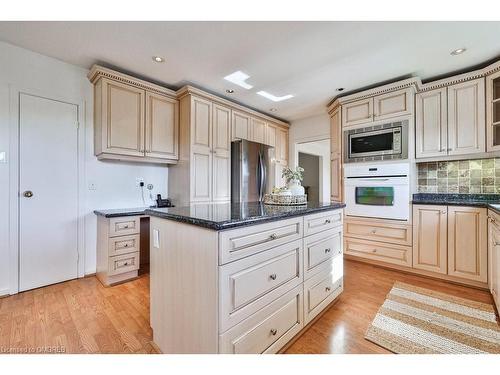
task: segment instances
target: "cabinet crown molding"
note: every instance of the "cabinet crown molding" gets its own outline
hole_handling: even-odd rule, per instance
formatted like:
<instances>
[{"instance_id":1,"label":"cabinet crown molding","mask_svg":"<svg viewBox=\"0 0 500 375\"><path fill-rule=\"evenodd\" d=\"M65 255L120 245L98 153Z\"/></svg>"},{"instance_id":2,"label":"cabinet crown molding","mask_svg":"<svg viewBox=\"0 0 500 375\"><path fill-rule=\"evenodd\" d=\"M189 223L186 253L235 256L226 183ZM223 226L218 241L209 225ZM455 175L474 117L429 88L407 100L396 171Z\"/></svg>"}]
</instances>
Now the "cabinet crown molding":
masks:
<instances>
[{"instance_id":1,"label":"cabinet crown molding","mask_svg":"<svg viewBox=\"0 0 500 375\"><path fill-rule=\"evenodd\" d=\"M482 68L432 81L423 83L420 77L412 77L407 79L376 87L349 95L339 97L335 97L328 103L327 108L328 113L331 114L335 109L337 107L346 103L371 97L397 90L413 87L416 93L428 91L480 78L485 77L500 71L500 59Z\"/></svg>"},{"instance_id":2,"label":"cabinet crown molding","mask_svg":"<svg viewBox=\"0 0 500 375\"><path fill-rule=\"evenodd\" d=\"M122 73L116 71L96 64L94 64L90 70L87 76L91 83L93 84L101 78L106 78L123 83L159 94L168 96L175 99L176 97L176 92L172 90L167 88L132 76Z\"/></svg>"},{"instance_id":3,"label":"cabinet crown molding","mask_svg":"<svg viewBox=\"0 0 500 375\"><path fill-rule=\"evenodd\" d=\"M286 122L275 118L255 110L249 108L245 106L223 98L198 88L190 85L187 85L182 87L178 90L176 92L177 97L179 100L188 95L193 95L207 99L212 101L229 107L232 109L241 111L260 118L266 121L271 122L274 124L289 128L290 125Z\"/></svg>"}]
</instances>

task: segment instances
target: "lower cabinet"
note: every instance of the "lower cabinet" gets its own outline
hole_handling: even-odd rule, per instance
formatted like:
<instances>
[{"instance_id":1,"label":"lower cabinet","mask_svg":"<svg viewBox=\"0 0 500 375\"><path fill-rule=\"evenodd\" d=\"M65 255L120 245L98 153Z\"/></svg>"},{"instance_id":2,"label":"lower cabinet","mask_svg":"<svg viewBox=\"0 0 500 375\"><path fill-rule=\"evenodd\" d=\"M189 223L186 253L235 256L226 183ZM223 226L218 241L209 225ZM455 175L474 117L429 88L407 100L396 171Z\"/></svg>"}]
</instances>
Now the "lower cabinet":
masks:
<instances>
[{"instance_id":1,"label":"lower cabinet","mask_svg":"<svg viewBox=\"0 0 500 375\"><path fill-rule=\"evenodd\" d=\"M414 206L413 213L413 268L445 274L447 273L447 207L431 205L427 206L420 205Z\"/></svg>"},{"instance_id":2,"label":"lower cabinet","mask_svg":"<svg viewBox=\"0 0 500 375\"><path fill-rule=\"evenodd\" d=\"M500 312L500 215L490 210L488 213L488 226L489 242L488 246L489 268L489 287L498 311Z\"/></svg>"},{"instance_id":3,"label":"lower cabinet","mask_svg":"<svg viewBox=\"0 0 500 375\"><path fill-rule=\"evenodd\" d=\"M487 283L487 221L486 208L455 206L423 205L413 205L414 240L413 253L413 268L444 274L453 277L483 283Z\"/></svg>"}]
</instances>

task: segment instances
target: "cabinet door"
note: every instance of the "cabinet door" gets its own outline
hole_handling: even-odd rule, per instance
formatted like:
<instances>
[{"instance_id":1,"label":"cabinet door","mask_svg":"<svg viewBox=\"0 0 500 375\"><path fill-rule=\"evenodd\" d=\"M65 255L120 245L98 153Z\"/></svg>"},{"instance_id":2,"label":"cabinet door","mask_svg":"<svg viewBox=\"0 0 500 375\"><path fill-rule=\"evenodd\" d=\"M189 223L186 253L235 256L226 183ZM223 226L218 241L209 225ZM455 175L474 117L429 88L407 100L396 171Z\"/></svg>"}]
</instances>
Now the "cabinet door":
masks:
<instances>
[{"instance_id":1,"label":"cabinet door","mask_svg":"<svg viewBox=\"0 0 500 375\"><path fill-rule=\"evenodd\" d=\"M266 138L266 122L261 120L257 118L251 118L250 127L250 136L251 134L250 140L254 142L265 144Z\"/></svg>"},{"instance_id":2,"label":"cabinet door","mask_svg":"<svg viewBox=\"0 0 500 375\"><path fill-rule=\"evenodd\" d=\"M410 102L411 94L410 90L401 90L377 96L374 99L374 120L381 120L406 115L410 113Z\"/></svg>"},{"instance_id":3,"label":"cabinet door","mask_svg":"<svg viewBox=\"0 0 500 375\"><path fill-rule=\"evenodd\" d=\"M486 283L487 281L487 216L485 208L465 207L456 207L448 206L448 275Z\"/></svg>"},{"instance_id":4,"label":"cabinet door","mask_svg":"<svg viewBox=\"0 0 500 375\"><path fill-rule=\"evenodd\" d=\"M192 151L191 160L192 165L191 170L191 201L196 202L207 202L211 200L212 192L212 151L211 147L212 139L212 118L211 114L212 108L211 102L196 97L192 97L191 102L191 147Z\"/></svg>"},{"instance_id":5,"label":"cabinet door","mask_svg":"<svg viewBox=\"0 0 500 375\"><path fill-rule=\"evenodd\" d=\"M500 71L494 74L486 77L486 104L487 116L486 120L487 132L487 152L500 151Z\"/></svg>"},{"instance_id":6,"label":"cabinet door","mask_svg":"<svg viewBox=\"0 0 500 375\"><path fill-rule=\"evenodd\" d=\"M230 171L231 167L230 159L231 149L231 112L229 108L214 104L213 107L213 119L212 123L213 131L213 145L212 147L213 163L212 184L213 188L212 201L230 201L231 173Z\"/></svg>"},{"instance_id":7,"label":"cabinet door","mask_svg":"<svg viewBox=\"0 0 500 375\"><path fill-rule=\"evenodd\" d=\"M341 123L341 111L338 107L331 115L330 121L331 143L331 155L330 159L331 165L331 173L330 177L331 181L331 201L342 201L342 188L343 182L341 164L342 153Z\"/></svg>"},{"instance_id":8,"label":"cabinet door","mask_svg":"<svg viewBox=\"0 0 500 375\"><path fill-rule=\"evenodd\" d=\"M145 145L145 155L149 157L174 160L178 159L178 131L179 127L178 112L178 101L158 94L146 92L146 122Z\"/></svg>"},{"instance_id":9,"label":"cabinet door","mask_svg":"<svg viewBox=\"0 0 500 375\"><path fill-rule=\"evenodd\" d=\"M233 130L232 139L243 139L250 140L250 116L244 113L233 110L232 115L232 124Z\"/></svg>"},{"instance_id":10,"label":"cabinet door","mask_svg":"<svg viewBox=\"0 0 500 375\"><path fill-rule=\"evenodd\" d=\"M367 99L361 100L346 104L342 106L342 114L343 126L346 127L360 124L373 122L373 98L369 98Z\"/></svg>"},{"instance_id":11,"label":"cabinet door","mask_svg":"<svg viewBox=\"0 0 500 375\"><path fill-rule=\"evenodd\" d=\"M454 85L448 87L448 155L460 155L485 152L485 95L484 78L477 79Z\"/></svg>"},{"instance_id":12,"label":"cabinet door","mask_svg":"<svg viewBox=\"0 0 500 375\"><path fill-rule=\"evenodd\" d=\"M494 233L494 240L493 247L491 250L491 260L490 258L491 266L491 276L490 274L491 281L490 290L494 298L498 311L500 311L500 230L496 227Z\"/></svg>"},{"instance_id":13,"label":"cabinet door","mask_svg":"<svg viewBox=\"0 0 500 375\"><path fill-rule=\"evenodd\" d=\"M283 164L287 164L288 160L288 130L283 129L281 128L277 128L277 132L275 151L276 156L275 154L276 159L280 161Z\"/></svg>"},{"instance_id":14,"label":"cabinet door","mask_svg":"<svg viewBox=\"0 0 500 375\"><path fill-rule=\"evenodd\" d=\"M266 129L266 144L270 146L275 147L276 145L277 132L277 128L273 125L268 123Z\"/></svg>"},{"instance_id":15,"label":"cabinet door","mask_svg":"<svg viewBox=\"0 0 500 375\"><path fill-rule=\"evenodd\" d=\"M335 158L331 160L331 199L333 201L342 201L342 186L343 180L342 175L341 158Z\"/></svg>"},{"instance_id":16,"label":"cabinet door","mask_svg":"<svg viewBox=\"0 0 500 375\"><path fill-rule=\"evenodd\" d=\"M144 108L145 104L145 91L134 87L110 80L102 79L102 127L101 131L102 143L102 152L131 156L144 156L144 140L145 112Z\"/></svg>"},{"instance_id":17,"label":"cabinet door","mask_svg":"<svg viewBox=\"0 0 500 375\"><path fill-rule=\"evenodd\" d=\"M447 273L447 206L427 205L413 205L413 268L445 274Z\"/></svg>"},{"instance_id":18,"label":"cabinet door","mask_svg":"<svg viewBox=\"0 0 500 375\"><path fill-rule=\"evenodd\" d=\"M416 95L416 158L421 158L442 156L446 156L448 147L447 140L447 88L439 89L420 93Z\"/></svg>"},{"instance_id":19,"label":"cabinet door","mask_svg":"<svg viewBox=\"0 0 500 375\"><path fill-rule=\"evenodd\" d=\"M341 155L342 134L341 129L341 112L339 107L331 114L330 121L331 144L330 147L331 147L330 151L332 155L336 157Z\"/></svg>"}]
</instances>

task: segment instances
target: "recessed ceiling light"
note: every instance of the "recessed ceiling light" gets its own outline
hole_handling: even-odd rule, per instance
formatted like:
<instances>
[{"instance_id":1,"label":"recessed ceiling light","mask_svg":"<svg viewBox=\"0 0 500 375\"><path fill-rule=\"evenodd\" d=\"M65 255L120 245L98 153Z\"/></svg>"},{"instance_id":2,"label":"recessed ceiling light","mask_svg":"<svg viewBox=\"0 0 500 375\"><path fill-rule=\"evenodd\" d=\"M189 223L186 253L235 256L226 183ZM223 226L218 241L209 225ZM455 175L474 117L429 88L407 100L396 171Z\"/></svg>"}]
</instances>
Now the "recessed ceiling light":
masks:
<instances>
[{"instance_id":1,"label":"recessed ceiling light","mask_svg":"<svg viewBox=\"0 0 500 375\"><path fill-rule=\"evenodd\" d=\"M250 76L240 71L236 71L236 72L224 77L224 79L233 83L248 90L252 88L253 88L253 86L245 82Z\"/></svg>"},{"instance_id":2,"label":"recessed ceiling light","mask_svg":"<svg viewBox=\"0 0 500 375\"><path fill-rule=\"evenodd\" d=\"M458 55L464 53L466 50L466 48L459 48L454 50L449 54L454 55Z\"/></svg>"},{"instance_id":3,"label":"recessed ceiling light","mask_svg":"<svg viewBox=\"0 0 500 375\"><path fill-rule=\"evenodd\" d=\"M230 94L234 93L234 90L232 89L228 89L224 91L226 91L226 93Z\"/></svg>"},{"instance_id":4,"label":"recessed ceiling light","mask_svg":"<svg viewBox=\"0 0 500 375\"><path fill-rule=\"evenodd\" d=\"M291 94L279 97L273 95L265 91L260 91L256 93L272 101L276 102L280 102L295 97L292 95Z\"/></svg>"},{"instance_id":5,"label":"recessed ceiling light","mask_svg":"<svg viewBox=\"0 0 500 375\"><path fill-rule=\"evenodd\" d=\"M344 90L344 88L342 87L338 88L337 87L336 91L340 92Z\"/></svg>"},{"instance_id":6,"label":"recessed ceiling light","mask_svg":"<svg viewBox=\"0 0 500 375\"><path fill-rule=\"evenodd\" d=\"M154 56L152 57L153 61L154 61L158 63L161 63L165 61L165 59L159 56Z\"/></svg>"},{"instance_id":7,"label":"recessed ceiling light","mask_svg":"<svg viewBox=\"0 0 500 375\"><path fill-rule=\"evenodd\" d=\"M270 111L273 112L277 112L277 109L275 108L270 108Z\"/></svg>"}]
</instances>

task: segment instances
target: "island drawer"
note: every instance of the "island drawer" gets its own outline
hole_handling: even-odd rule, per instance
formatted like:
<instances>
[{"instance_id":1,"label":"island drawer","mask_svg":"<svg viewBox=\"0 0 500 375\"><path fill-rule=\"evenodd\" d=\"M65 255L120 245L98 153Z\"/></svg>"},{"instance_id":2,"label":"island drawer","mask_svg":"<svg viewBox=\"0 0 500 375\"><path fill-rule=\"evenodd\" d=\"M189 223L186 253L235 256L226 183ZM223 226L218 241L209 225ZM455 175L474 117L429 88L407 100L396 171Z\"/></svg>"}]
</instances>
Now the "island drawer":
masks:
<instances>
[{"instance_id":1,"label":"island drawer","mask_svg":"<svg viewBox=\"0 0 500 375\"><path fill-rule=\"evenodd\" d=\"M307 324L325 308L329 304L338 297L343 290L343 274L342 270L343 264L341 260L340 262L336 262L329 268L320 273L317 274L304 282L304 316L305 324Z\"/></svg>"},{"instance_id":2,"label":"island drawer","mask_svg":"<svg viewBox=\"0 0 500 375\"><path fill-rule=\"evenodd\" d=\"M219 341L219 352L227 354L246 354L275 353L303 328L303 323L303 295L302 286L298 286L269 304L250 317L221 335Z\"/></svg>"},{"instance_id":3,"label":"island drawer","mask_svg":"<svg viewBox=\"0 0 500 375\"><path fill-rule=\"evenodd\" d=\"M331 264L332 259L338 256L342 256L343 250L342 227L339 227L304 238L304 278L307 279Z\"/></svg>"},{"instance_id":4,"label":"island drawer","mask_svg":"<svg viewBox=\"0 0 500 375\"><path fill-rule=\"evenodd\" d=\"M114 237L109 238L109 256L121 255L135 252L140 251L140 234L134 235Z\"/></svg>"},{"instance_id":5,"label":"island drawer","mask_svg":"<svg viewBox=\"0 0 500 375\"><path fill-rule=\"evenodd\" d=\"M323 212L315 214L304 216L304 236L308 236L317 233L342 225L343 219L343 210L341 209Z\"/></svg>"},{"instance_id":6,"label":"island drawer","mask_svg":"<svg viewBox=\"0 0 500 375\"><path fill-rule=\"evenodd\" d=\"M410 267L412 266L412 247L383 243L352 238L344 237L344 254L390 263Z\"/></svg>"},{"instance_id":7,"label":"island drawer","mask_svg":"<svg viewBox=\"0 0 500 375\"><path fill-rule=\"evenodd\" d=\"M265 252L233 262L224 266L220 267L219 274L220 306L220 316L219 320L220 332L224 331L245 319L290 289L302 283L303 279L302 250L302 240L298 240L277 247Z\"/></svg>"},{"instance_id":8,"label":"island drawer","mask_svg":"<svg viewBox=\"0 0 500 375\"><path fill-rule=\"evenodd\" d=\"M109 237L121 236L123 235L140 234L140 216L129 216L127 217L121 217L113 218L109 219Z\"/></svg>"},{"instance_id":9,"label":"island drawer","mask_svg":"<svg viewBox=\"0 0 500 375\"><path fill-rule=\"evenodd\" d=\"M116 275L132 271L138 270L140 265L139 260L139 251L134 253L114 256L109 258L109 265L108 274L109 276Z\"/></svg>"},{"instance_id":10,"label":"island drawer","mask_svg":"<svg viewBox=\"0 0 500 375\"><path fill-rule=\"evenodd\" d=\"M350 237L354 237L362 239L369 239L377 241L403 245L410 246L412 245L412 224L400 224L392 222L390 223L383 221L376 221L368 219L350 219L350 218L345 221L344 225L345 235Z\"/></svg>"},{"instance_id":11,"label":"island drawer","mask_svg":"<svg viewBox=\"0 0 500 375\"><path fill-rule=\"evenodd\" d=\"M225 264L269 249L276 246L302 238L303 228L303 217L289 219L283 220L220 232L219 237L219 264Z\"/></svg>"}]
</instances>

